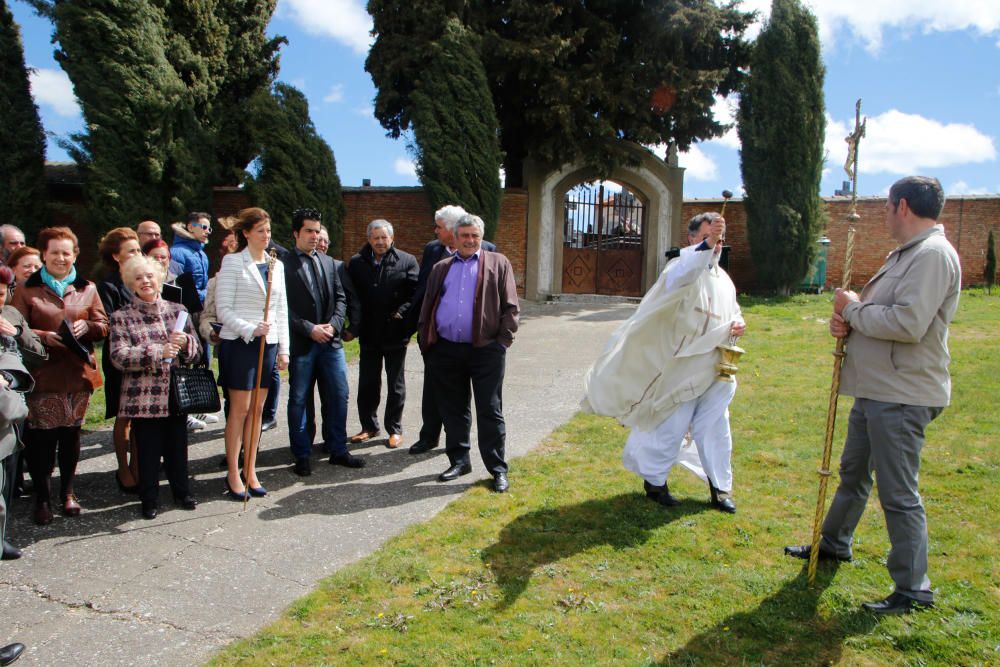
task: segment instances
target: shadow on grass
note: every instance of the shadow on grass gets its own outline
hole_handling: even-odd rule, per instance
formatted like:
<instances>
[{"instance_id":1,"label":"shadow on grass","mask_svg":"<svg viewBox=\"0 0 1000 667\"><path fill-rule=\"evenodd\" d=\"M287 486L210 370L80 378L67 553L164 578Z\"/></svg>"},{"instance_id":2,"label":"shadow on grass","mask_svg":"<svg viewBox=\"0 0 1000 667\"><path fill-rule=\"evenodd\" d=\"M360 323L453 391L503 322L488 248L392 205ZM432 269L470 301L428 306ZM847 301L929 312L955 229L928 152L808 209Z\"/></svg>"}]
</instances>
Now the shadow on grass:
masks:
<instances>
[{"instance_id":1,"label":"shadow on grass","mask_svg":"<svg viewBox=\"0 0 1000 667\"><path fill-rule=\"evenodd\" d=\"M590 500L581 503L537 510L518 517L501 530L498 542L484 550L483 559L494 575L503 595L497 609L505 609L515 602L527 587L534 572L539 568L599 545L609 545L617 549L634 548L644 543L654 530L668 523L704 511L708 506L692 502L684 502L680 506L667 510L651 502L641 494L627 493L607 498Z\"/></svg>"},{"instance_id":2,"label":"shadow on grass","mask_svg":"<svg viewBox=\"0 0 1000 667\"><path fill-rule=\"evenodd\" d=\"M870 632L877 622L876 617L861 610L821 617L817 616L818 603L825 589L833 582L839 564L821 563L817 571L815 586L807 586L807 565L803 565L798 575L786 583L773 595L765 599L754 609L734 614L694 637L682 648L665 656L659 663L664 666L716 664L835 664L840 660L844 642L849 636Z\"/></svg>"}]
</instances>

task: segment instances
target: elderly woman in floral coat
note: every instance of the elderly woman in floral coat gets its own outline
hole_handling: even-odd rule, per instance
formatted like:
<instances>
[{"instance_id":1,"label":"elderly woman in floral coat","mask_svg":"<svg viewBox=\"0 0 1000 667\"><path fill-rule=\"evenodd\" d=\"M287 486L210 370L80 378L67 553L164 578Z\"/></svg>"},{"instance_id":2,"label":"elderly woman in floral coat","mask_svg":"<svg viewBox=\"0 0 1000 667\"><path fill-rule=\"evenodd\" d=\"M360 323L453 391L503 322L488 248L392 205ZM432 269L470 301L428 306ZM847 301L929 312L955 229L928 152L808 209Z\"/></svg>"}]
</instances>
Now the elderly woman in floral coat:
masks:
<instances>
[{"instance_id":1,"label":"elderly woman in floral coat","mask_svg":"<svg viewBox=\"0 0 1000 667\"><path fill-rule=\"evenodd\" d=\"M153 259L136 255L122 266L123 283L135 293L131 302L114 313L111 320L110 349L112 363L123 372L119 416L132 418L132 429L138 449L139 491L143 518L150 519L157 517L159 475L161 456L175 502L184 509L193 510L198 505L190 491L188 472L186 416L169 414L170 364L195 361L200 355L200 345L191 322L187 321L182 331L174 331L179 314L186 311L183 306L160 298L162 269Z\"/></svg>"}]
</instances>

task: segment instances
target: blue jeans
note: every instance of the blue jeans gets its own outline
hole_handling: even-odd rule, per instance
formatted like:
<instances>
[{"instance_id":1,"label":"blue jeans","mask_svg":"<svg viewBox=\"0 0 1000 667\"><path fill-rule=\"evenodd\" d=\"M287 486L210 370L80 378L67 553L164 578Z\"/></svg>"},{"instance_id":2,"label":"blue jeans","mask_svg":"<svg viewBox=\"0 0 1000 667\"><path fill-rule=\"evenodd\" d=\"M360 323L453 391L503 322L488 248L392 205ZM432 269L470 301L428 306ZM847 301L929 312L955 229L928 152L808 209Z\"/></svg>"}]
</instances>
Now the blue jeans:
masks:
<instances>
[{"instance_id":1,"label":"blue jeans","mask_svg":"<svg viewBox=\"0 0 1000 667\"><path fill-rule=\"evenodd\" d=\"M332 456L347 453L347 441L346 424L349 392L346 362L343 349L315 343L307 353L292 356L289 365L290 376L289 381L287 412L291 451L296 459L309 457L311 453L312 439L307 428L307 403L316 399L310 390L315 380L324 399L322 405L322 432L324 443Z\"/></svg>"}]
</instances>

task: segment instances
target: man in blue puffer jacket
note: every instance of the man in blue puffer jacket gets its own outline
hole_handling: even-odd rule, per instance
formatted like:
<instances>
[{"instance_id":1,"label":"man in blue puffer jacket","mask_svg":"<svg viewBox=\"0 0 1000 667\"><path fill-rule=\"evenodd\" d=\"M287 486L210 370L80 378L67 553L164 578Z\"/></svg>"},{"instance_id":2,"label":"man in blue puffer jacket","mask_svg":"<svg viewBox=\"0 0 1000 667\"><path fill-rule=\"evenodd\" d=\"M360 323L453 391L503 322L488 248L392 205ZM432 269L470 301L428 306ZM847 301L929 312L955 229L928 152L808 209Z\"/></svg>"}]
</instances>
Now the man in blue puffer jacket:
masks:
<instances>
[{"instance_id":1,"label":"man in blue puffer jacket","mask_svg":"<svg viewBox=\"0 0 1000 667\"><path fill-rule=\"evenodd\" d=\"M202 248L207 244L211 229L211 218L208 213L200 212L193 212L188 215L186 223L175 223L171 226L175 234L173 244L171 248L171 272L177 275L188 273L192 275L199 297L200 301L204 302L209 278L209 258Z\"/></svg>"}]
</instances>

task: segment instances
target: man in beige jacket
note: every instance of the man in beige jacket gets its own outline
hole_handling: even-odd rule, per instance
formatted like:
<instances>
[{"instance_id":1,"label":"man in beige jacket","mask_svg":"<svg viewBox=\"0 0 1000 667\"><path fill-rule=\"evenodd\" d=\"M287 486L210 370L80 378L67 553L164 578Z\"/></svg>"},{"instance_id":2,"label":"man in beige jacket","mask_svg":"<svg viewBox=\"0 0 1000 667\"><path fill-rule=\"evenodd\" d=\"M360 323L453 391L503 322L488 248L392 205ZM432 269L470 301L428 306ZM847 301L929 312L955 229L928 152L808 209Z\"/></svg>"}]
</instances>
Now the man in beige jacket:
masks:
<instances>
[{"instance_id":1,"label":"man in beige jacket","mask_svg":"<svg viewBox=\"0 0 1000 667\"><path fill-rule=\"evenodd\" d=\"M853 534L871 491L873 469L878 480L878 492L892 546L886 564L896 588L886 599L862 605L876 614L899 614L934 605L928 575L928 538L925 512L918 489L918 473L925 428L950 401L948 328L957 308L961 284L960 260L937 221L944 204L944 194L937 178L907 177L892 185L886 206L886 226L898 247L889 254L883 266L865 286L860 296L851 291L837 290L830 327L832 336L848 340L839 393L855 397L840 467L840 483L822 528L820 559L850 561ZM811 546L785 547L788 555L808 559Z\"/></svg>"}]
</instances>

